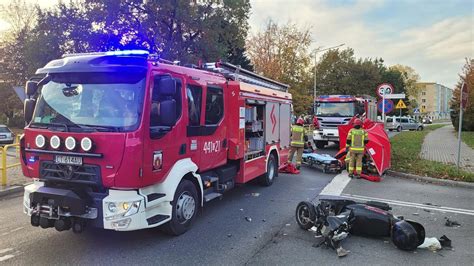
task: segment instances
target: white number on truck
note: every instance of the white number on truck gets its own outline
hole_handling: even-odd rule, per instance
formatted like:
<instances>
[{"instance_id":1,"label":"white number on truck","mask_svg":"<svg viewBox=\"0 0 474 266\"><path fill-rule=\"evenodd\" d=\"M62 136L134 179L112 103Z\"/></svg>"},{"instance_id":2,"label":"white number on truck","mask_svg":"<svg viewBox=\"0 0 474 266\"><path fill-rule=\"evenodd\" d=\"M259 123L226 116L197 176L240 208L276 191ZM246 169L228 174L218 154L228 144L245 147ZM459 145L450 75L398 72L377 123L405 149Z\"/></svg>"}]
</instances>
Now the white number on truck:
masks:
<instances>
[{"instance_id":1,"label":"white number on truck","mask_svg":"<svg viewBox=\"0 0 474 266\"><path fill-rule=\"evenodd\" d=\"M206 155L208 153L212 153L216 152L216 153L220 151L221 141L209 141L204 143L204 147L203 149Z\"/></svg>"}]
</instances>

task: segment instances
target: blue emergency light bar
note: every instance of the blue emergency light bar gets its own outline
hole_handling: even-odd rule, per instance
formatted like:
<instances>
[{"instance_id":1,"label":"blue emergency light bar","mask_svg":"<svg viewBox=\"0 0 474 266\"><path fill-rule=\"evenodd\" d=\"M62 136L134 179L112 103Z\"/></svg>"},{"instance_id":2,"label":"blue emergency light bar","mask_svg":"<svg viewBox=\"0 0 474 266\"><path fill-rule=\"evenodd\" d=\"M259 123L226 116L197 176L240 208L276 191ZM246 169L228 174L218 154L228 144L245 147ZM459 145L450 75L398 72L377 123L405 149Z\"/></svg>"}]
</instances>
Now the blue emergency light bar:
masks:
<instances>
[{"instance_id":1,"label":"blue emergency light bar","mask_svg":"<svg viewBox=\"0 0 474 266\"><path fill-rule=\"evenodd\" d=\"M77 53L65 54L61 57L63 58L67 57L82 56L98 55L117 56L126 56L131 55L148 57L150 54L148 51L144 50L118 50L116 51L99 52L83 53Z\"/></svg>"}]
</instances>

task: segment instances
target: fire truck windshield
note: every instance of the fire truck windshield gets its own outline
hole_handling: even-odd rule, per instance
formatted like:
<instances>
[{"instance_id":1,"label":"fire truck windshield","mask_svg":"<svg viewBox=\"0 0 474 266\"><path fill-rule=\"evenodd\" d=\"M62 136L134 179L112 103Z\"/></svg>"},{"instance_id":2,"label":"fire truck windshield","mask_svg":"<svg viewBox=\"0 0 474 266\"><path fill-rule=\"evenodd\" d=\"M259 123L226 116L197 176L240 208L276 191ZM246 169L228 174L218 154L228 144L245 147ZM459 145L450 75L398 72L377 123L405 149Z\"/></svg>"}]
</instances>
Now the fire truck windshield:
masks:
<instances>
[{"instance_id":1,"label":"fire truck windshield","mask_svg":"<svg viewBox=\"0 0 474 266\"><path fill-rule=\"evenodd\" d=\"M90 74L82 74L82 78L75 77L69 82L66 77L56 76L49 82L42 87L41 94L36 106L31 126L39 125L45 127L52 125L63 125L67 128L73 128L76 130L89 129L104 131L130 131L134 130L138 127L142 111L142 107L145 79L144 75L139 76L135 75L129 77L124 73L114 73L114 75L123 75L118 79L109 74L102 74L98 75Z\"/></svg>"},{"instance_id":2,"label":"fire truck windshield","mask_svg":"<svg viewBox=\"0 0 474 266\"><path fill-rule=\"evenodd\" d=\"M355 115L355 109L354 102L320 102L317 106L316 112L316 116L325 117L350 117Z\"/></svg>"}]
</instances>

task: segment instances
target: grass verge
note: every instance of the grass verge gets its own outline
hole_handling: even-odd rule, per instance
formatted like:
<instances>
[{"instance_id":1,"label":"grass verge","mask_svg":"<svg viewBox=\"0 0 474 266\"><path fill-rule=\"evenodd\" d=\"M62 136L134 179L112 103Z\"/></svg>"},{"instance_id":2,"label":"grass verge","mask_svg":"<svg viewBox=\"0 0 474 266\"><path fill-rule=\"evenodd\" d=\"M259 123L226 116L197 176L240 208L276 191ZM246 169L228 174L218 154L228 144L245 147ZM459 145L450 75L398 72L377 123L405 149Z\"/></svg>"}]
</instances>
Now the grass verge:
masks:
<instances>
[{"instance_id":1,"label":"grass verge","mask_svg":"<svg viewBox=\"0 0 474 266\"><path fill-rule=\"evenodd\" d=\"M455 165L451 165L422 159L419 156L425 136L431 131L447 125L431 125L426 127L424 131L417 131L403 132L395 136L391 139L392 155L392 169L396 171L415 174L417 175L433 177L443 179L447 179L470 182L474 182L474 174L466 171L458 171Z\"/></svg>"},{"instance_id":2,"label":"grass verge","mask_svg":"<svg viewBox=\"0 0 474 266\"><path fill-rule=\"evenodd\" d=\"M467 144L467 145L473 149L474 149L474 131L464 131L462 132L461 133L461 138L463 142Z\"/></svg>"}]
</instances>

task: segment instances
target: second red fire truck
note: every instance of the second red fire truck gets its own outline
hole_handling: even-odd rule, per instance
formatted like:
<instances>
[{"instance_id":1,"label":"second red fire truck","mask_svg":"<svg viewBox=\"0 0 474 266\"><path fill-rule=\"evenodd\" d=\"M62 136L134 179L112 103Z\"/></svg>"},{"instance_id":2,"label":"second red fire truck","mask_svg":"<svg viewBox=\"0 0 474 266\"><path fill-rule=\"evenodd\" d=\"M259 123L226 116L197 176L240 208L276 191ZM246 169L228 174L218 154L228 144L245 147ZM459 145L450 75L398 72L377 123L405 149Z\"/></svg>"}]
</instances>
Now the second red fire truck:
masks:
<instances>
[{"instance_id":1,"label":"second red fire truck","mask_svg":"<svg viewBox=\"0 0 474 266\"><path fill-rule=\"evenodd\" d=\"M28 124L21 142L21 161L24 175L34 179L34 183L25 187L23 211L30 216L32 225L44 228L54 227L59 231L70 230L81 232L86 224L111 230L128 231L161 226L174 235L182 234L191 227L200 207L212 199L219 198L238 183L245 183L257 178L265 186L271 185L278 173L279 167L287 160L290 138L291 96L288 92L288 86L227 63L207 64L197 68L175 65L141 50L68 55L50 62L36 72L36 76L26 85L25 118Z\"/></svg>"}]
</instances>

